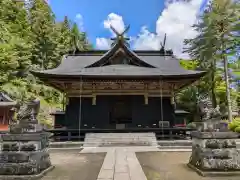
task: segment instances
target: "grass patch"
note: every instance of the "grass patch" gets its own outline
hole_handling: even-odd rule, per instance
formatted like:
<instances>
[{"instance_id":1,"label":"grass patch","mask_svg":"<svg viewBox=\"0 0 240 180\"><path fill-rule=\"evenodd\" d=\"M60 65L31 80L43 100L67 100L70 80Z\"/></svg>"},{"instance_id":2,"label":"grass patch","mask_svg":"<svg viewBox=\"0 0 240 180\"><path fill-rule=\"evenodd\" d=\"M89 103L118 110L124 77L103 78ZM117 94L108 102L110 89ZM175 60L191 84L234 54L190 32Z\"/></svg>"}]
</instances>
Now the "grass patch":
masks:
<instances>
[{"instance_id":1,"label":"grass patch","mask_svg":"<svg viewBox=\"0 0 240 180\"><path fill-rule=\"evenodd\" d=\"M240 71L234 71L233 74L239 77L240 77Z\"/></svg>"}]
</instances>

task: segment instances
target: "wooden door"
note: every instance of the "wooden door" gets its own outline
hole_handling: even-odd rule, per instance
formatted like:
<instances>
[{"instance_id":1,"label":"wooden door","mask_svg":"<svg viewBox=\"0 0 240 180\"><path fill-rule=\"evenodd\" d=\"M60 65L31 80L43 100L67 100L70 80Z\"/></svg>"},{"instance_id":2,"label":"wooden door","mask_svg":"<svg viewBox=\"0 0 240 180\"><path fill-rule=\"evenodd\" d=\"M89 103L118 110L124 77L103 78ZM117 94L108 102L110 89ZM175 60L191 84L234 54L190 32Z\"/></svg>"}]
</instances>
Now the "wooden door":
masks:
<instances>
[{"instance_id":1,"label":"wooden door","mask_svg":"<svg viewBox=\"0 0 240 180\"><path fill-rule=\"evenodd\" d=\"M124 96L115 97L115 98L113 102L112 111L112 119L111 117L113 123L120 124L131 123L132 119L132 113L131 102L131 98Z\"/></svg>"}]
</instances>

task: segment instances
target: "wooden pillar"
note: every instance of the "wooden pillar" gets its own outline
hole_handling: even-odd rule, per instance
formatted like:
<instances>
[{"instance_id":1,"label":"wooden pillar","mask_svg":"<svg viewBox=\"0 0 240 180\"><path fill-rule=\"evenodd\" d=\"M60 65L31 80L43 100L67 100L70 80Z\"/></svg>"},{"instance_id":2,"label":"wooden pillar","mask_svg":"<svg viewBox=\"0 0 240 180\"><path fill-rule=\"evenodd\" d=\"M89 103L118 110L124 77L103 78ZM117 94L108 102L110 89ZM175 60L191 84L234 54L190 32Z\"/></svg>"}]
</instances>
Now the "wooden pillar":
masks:
<instances>
[{"instance_id":1,"label":"wooden pillar","mask_svg":"<svg viewBox=\"0 0 240 180\"><path fill-rule=\"evenodd\" d=\"M170 125L173 126L174 125L176 121L175 116L175 108L176 110L175 103L175 96L174 89L174 85L172 85L171 92L171 102L173 110L172 114L173 113L172 115L173 119L173 121L170 121Z\"/></svg>"},{"instance_id":2,"label":"wooden pillar","mask_svg":"<svg viewBox=\"0 0 240 180\"><path fill-rule=\"evenodd\" d=\"M96 105L96 84L94 83L92 83L93 94L92 95L92 105Z\"/></svg>"},{"instance_id":3,"label":"wooden pillar","mask_svg":"<svg viewBox=\"0 0 240 180\"><path fill-rule=\"evenodd\" d=\"M5 124L6 114L7 109L8 108L4 107L3 112L3 118L1 124L2 125L4 125Z\"/></svg>"},{"instance_id":4,"label":"wooden pillar","mask_svg":"<svg viewBox=\"0 0 240 180\"><path fill-rule=\"evenodd\" d=\"M144 99L145 105L148 105L148 84L146 83L144 83Z\"/></svg>"},{"instance_id":5,"label":"wooden pillar","mask_svg":"<svg viewBox=\"0 0 240 180\"><path fill-rule=\"evenodd\" d=\"M66 95L66 105L70 104L69 103L69 98L67 93Z\"/></svg>"},{"instance_id":6,"label":"wooden pillar","mask_svg":"<svg viewBox=\"0 0 240 180\"><path fill-rule=\"evenodd\" d=\"M173 106L175 111L176 107L175 96L175 84L173 84L171 88L171 103Z\"/></svg>"},{"instance_id":7,"label":"wooden pillar","mask_svg":"<svg viewBox=\"0 0 240 180\"><path fill-rule=\"evenodd\" d=\"M146 94L145 93L144 98L145 105L148 105L148 95Z\"/></svg>"},{"instance_id":8,"label":"wooden pillar","mask_svg":"<svg viewBox=\"0 0 240 180\"><path fill-rule=\"evenodd\" d=\"M70 83L66 83L64 84L65 90L64 91L64 95L63 99L65 99L65 103L63 109L65 112L66 108L65 110L66 106L69 104L69 100L68 93L70 88L71 90L71 84Z\"/></svg>"},{"instance_id":9,"label":"wooden pillar","mask_svg":"<svg viewBox=\"0 0 240 180\"><path fill-rule=\"evenodd\" d=\"M96 94L93 94L92 99L92 105L96 105Z\"/></svg>"},{"instance_id":10,"label":"wooden pillar","mask_svg":"<svg viewBox=\"0 0 240 180\"><path fill-rule=\"evenodd\" d=\"M174 95L171 95L171 104L174 105L175 103Z\"/></svg>"}]
</instances>

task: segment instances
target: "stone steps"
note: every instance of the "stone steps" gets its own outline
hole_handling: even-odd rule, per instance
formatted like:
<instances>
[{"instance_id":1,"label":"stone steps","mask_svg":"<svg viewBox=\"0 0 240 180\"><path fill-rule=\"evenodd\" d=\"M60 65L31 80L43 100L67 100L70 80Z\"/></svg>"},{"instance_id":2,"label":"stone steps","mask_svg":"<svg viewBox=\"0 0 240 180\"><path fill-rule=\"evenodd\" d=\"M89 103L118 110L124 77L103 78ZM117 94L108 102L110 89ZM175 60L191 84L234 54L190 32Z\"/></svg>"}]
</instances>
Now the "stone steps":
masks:
<instances>
[{"instance_id":1,"label":"stone steps","mask_svg":"<svg viewBox=\"0 0 240 180\"><path fill-rule=\"evenodd\" d=\"M157 146L157 142L156 138L155 133L87 133L84 141L83 147L93 147L112 146L143 146L141 145L148 146Z\"/></svg>"},{"instance_id":2,"label":"stone steps","mask_svg":"<svg viewBox=\"0 0 240 180\"><path fill-rule=\"evenodd\" d=\"M161 146L187 146L191 147L192 145L192 141L190 140L160 140L162 141L158 141L158 145Z\"/></svg>"},{"instance_id":3,"label":"stone steps","mask_svg":"<svg viewBox=\"0 0 240 180\"><path fill-rule=\"evenodd\" d=\"M157 141L157 143L160 149L187 149L187 148L191 149L192 145L192 141L190 140L159 140L161 141ZM91 142L77 141L78 142L67 141L65 142L50 142L50 149L53 148L78 148L82 147L85 143L91 144ZM237 148L240 149L240 142L238 139L237 142ZM94 144L96 142L92 142L94 146ZM117 146L117 143L116 144Z\"/></svg>"},{"instance_id":4,"label":"stone steps","mask_svg":"<svg viewBox=\"0 0 240 180\"><path fill-rule=\"evenodd\" d=\"M191 150L193 148L190 146L159 146L160 151L162 149L187 149Z\"/></svg>"},{"instance_id":5,"label":"stone steps","mask_svg":"<svg viewBox=\"0 0 240 180\"><path fill-rule=\"evenodd\" d=\"M122 138L120 137L124 138L122 137L127 138L131 138L135 137L139 138L144 137L142 138L151 137L155 137L155 133L87 133L86 136L86 138Z\"/></svg>"}]
</instances>

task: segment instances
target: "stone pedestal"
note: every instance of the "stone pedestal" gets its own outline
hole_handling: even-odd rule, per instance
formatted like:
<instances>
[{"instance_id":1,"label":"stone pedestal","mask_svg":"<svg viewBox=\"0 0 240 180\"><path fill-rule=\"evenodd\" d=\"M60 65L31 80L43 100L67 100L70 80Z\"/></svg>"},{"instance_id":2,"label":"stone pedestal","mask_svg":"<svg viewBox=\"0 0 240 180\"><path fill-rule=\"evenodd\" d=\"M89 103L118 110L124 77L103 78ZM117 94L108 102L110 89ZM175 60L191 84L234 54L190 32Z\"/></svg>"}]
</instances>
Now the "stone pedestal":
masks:
<instances>
[{"instance_id":1,"label":"stone pedestal","mask_svg":"<svg viewBox=\"0 0 240 180\"><path fill-rule=\"evenodd\" d=\"M19 179L28 180L41 178L47 171L53 169L47 149L49 144L50 133L43 131L42 126L38 123L37 116L40 106L40 100L32 100L25 106L21 109L17 116L17 122L10 125L10 132L5 134L1 134L0 161L0 179L2 180Z\"/></svg>"},{"instance_id":2,"label":"stone pedestal","mask_svg":"<svg viewBox=\"0 0 240 180\"><path fill-rule=\"evenodd\" d=\"M48 141L50 134L46 132L38 132L34 133L10 134L1 134L1 139L0 164L0 179L14 179L17 175L18 179L34 179L42 177L45 173L53 168L51 164L49 154L47 148L49 143Z\"/></svg>"},{"instance_id":3,"label":"stone pedestal","mask_svg":"<svg viewBox=\"0 0 240 180\"><path fill-rule=\"evenodd\" d=\"M192 133L192 154L190 158L188 166L190 167L203 176L208 176L229 175L240 175L240 150L237 149L235 140L238 136L238 134L233 132L206 132L196 131Z\"/></svg>"}]
</instances>

